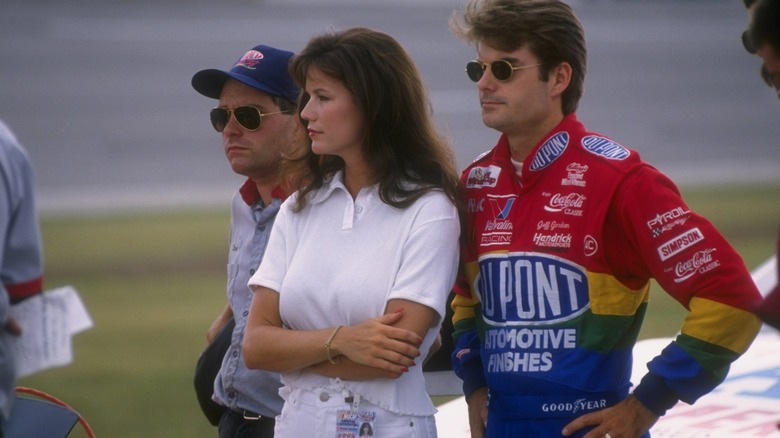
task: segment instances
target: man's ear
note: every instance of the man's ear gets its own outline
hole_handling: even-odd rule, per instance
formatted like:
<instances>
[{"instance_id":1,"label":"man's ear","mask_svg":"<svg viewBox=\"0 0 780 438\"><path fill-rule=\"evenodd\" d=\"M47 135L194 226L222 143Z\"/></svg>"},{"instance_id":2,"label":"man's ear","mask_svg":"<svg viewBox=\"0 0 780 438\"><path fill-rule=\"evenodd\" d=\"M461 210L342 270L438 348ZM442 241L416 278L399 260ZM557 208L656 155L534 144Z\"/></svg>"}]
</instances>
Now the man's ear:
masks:
<instances>
[{"instance_id":1,"label":"man's ear","mask_svg":"<svg viewBox=\"0 0 780 438\"><path fill-rule=\"evenodd\" d=\"M560 96L568 87L570 83L572 75L572 68L570 64L566 62L562 62L557 66L551 69L549 75L549 80L551 95L554 96Z\"/></svg>"}]
</instances>

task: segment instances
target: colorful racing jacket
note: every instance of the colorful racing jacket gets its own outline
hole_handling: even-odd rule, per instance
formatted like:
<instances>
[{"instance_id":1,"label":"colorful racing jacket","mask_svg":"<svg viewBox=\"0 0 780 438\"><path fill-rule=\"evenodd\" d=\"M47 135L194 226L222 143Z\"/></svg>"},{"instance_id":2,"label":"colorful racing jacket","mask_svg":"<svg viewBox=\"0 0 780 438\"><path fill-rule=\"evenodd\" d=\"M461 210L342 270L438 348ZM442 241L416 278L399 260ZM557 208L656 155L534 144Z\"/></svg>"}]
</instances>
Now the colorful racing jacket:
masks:
<instances>
[{"instance_id":1,"label":"colorful racing jacket","mask_svg":"<svg viewBox=\"0 0 780 438\"><path fill-rule=\"evenodd\" d=\"M465 394L487 385L491 401L506 400L530 418L544 417L551 408L573 417L617 403L629 393L633 349L648 303L651 277L689 311L677 338L648 364L648 373L634 390L635 397L660 416L679 400L691 403L717 386L726 376L730 363L747 349L760 328L760 321L749 311L761 298L742 260L710 222L690 210L672 181L639 158L638 153L586 128L571 113L527 156L519 178L511 161L507 139L503 135L496 146L465 169L461 178L466 190L467 216L462 237L462 269L453 303L456 347L453 356L453 369L464 381Z\"/></svg>"}]
</instances>

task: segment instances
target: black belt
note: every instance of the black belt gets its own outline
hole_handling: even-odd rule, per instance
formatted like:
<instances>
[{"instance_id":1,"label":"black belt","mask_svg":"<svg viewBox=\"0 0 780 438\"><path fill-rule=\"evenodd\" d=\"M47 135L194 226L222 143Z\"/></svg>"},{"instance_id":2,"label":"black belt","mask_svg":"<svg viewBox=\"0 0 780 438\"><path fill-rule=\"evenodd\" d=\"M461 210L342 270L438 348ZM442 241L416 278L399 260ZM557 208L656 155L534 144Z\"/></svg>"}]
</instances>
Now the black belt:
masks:
<instances>
[{"instance_id":1,"label":"black belt","mask_svg":"<svg viewBox=\"0 0 780 438\"><path fill-rule=\"evenodd\" d=\"M242 416L244 420L255 421L259 420L263 418L261 415L251 411L244 409L239 412Z\"/></svg>"},{"instance_id":2,"label":"black belt","mask_svg":"<svg viewBox=\"0 0 780 438\"><path fill-rule=\"evenodd\" d=\"M243 409L231 409L230 412L237 416L241 417L245 421L269 421L274 422L275 418L272 416L262 416L262 415L249 410Z\"/></svg>"}]
</instances>

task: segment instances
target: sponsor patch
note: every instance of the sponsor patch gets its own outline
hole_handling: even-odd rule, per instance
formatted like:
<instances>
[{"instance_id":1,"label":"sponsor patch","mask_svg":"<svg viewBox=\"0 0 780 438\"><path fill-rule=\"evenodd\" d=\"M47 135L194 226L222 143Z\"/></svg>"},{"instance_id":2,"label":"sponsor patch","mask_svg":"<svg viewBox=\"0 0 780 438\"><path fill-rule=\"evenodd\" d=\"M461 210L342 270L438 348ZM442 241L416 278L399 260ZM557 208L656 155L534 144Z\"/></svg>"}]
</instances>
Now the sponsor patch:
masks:
<instances>
[{"instance_id":1,"label":"sponsor patch","mask_svg":"<svg viewBox=\"0 0 780 438\"><path fill-rule=\"evenodd\" d=\"M572 235L567 233L543 234L545 233L536 232L533 237L533 243L538 248L546 248L556 250L567 250L571 247Z\"/></svg>"},{"instance_id":2,"label":"sponsor patch","mask_svg":"<svg viewBox=\"0 0 780 438\"><path fill-rule=\"evenodd\" d=\"M564 153L569 141L569 134L566 132L559 132L550 137L538 150L531 163L530 170L537 171L542 169L548 166Z\"/></svg>"},{"instance_id":3,"label":"sponsor patch","mask_svg":"<svg viewBox=\"0 0 780 438\"><path fill-rule=\"evenodd\" d=\"M553 369L553 353L549 350L571 350L577 348L577 330L573 328L499 328L486 330L484 338L484 349L490 352L487 367L489 373L513 372L546 372ZM508 350L521 350L519 351L506 351Z\"/></svg>"},{"instance_id":4,"label":"sponsor patch","mask_svg":"<svg viewBox=\"0 0 780 438\"><path fill-rule=\"evenodd\" d=\"M681 283L692 277L697 273L704 273L720 266L720 262L711 255L717 250L714 248L711 248L699 251L694 254L690 259L676 263L674 272L676 277L674 281L677 283Z\"/></svg>"},{"instance_id":5,"label":"sponsor patch","mask_svg":"<svg viewBox=\"0 0 780 438\"><path fill-rule=\"evenodd\" d=\"M492 166L485 167L475 167L470 170L466 182L466 188L474 188L495 187L501 170L498 166Z\"/></svg>"},{"instance_id":6,"label":"sponsor patch","mask_svg":"<svg viewBox=\"0 0 780 438\"><path fill-rule=\"evenodd\" d=\"M590 235L586 235L584 241L584 252L585 256L591 257L597 253L598 249L598 242L594 237Z\"/></svg>"},{"instance_id":7,"label":"sponsor patch","mask_svg":"<svg viewBox=\"0 0 780 438\"><path fill-rule=\"evenodd\" d=\"M623 160L629 157L630 151L619 144L607 138L599 136L592 135L583 137L581 143L585 149L594 154L612 160Z\"/></svg>"},{"instance_id":8,"label":"sponsor patch","mask_svg":"<svg viewBox=\"0 0 780 438\"><path fill-rule=\"evenodd\" d=\"M563 323L579 316L589 308L588 280L586 271L583 267L561 258L546 254L521 252L517 253L487 255L479 259L479 273L475 281L474 290L479 294L485 322L494 326L509 326L516 325L527 326Z\"/></svg>"},{"instance_id":9,"label":"sponsor patch","mask_svg":"<svg viewBox=\"0 0 780 438\"><path fill-rule=\"evenodd\" d=\"M560 193L556 193L550 197L550 201L543 207L546 211L555 213L562 212L565 214L573 216L583 216L583 206L586 199L587 199L585 195L576 193L571 193L564 195Z\"/></svg>"},{"instance_id":10,"label":"sponsor patch","mask_svg":"<svg viewBox=\"0 0 780 438\"><path fill-rule=\"evenodd\" d=\"M470 198L467 202L467 211L470 213L475 213L479 212L484 211L485 198L474 199L476 198Z\"/></svg>"},{"instance_id":11,"label":"sponsor patch","mask_svg":"<svg viewBox=\"0 0 780 438\"><path fill-rule=\"evenodd\" d=\"M684 225L688 220L690 211L685 210L681 207L678 207L666 212L658 214L647 222L647 226L651 230L653 238L655 238L668 231L678 226Z\"/></svg>"},{"instance_id":12,"label":"sponsor patch","mask_svg":"<svg viewBox=\"0 0 780 438\"><path fill-rule=\"evenodd\" d=\"M513 224L508 218L516 198L514 195L506 196L502 196L488 195L487 201L490 207L494 219L486 221L480 240L480 245L484 246L505 245L510 243L513 229ZM484 206L479 207L484 209Z\"/></svg>"},{"instance_id":13,"label":"sponsor patch","mask_svg":"<svg viewBox=\"0 0 780 438\"><path fill-rule=\"evenodd\" d=\"M667 260L672 257L689 248L699 242L704 240L704 236L698 228L693 228L682 233L669 240L657 248L657 251L662 261Z\"/></svg>"},{"instance_id":14,"label":"sponsor patch","mask_svg":"<svg viewBox=\"0 0 780 438\"><path fill-rule=\"evenodd\" d=\"M567 177L561 180L561 186L570 186L585 187L586 183L584 179L584 175L588 169L588 165L583 165L579 163L570 163L566 169L568 173Z\"/></svg>"}]
</instances>

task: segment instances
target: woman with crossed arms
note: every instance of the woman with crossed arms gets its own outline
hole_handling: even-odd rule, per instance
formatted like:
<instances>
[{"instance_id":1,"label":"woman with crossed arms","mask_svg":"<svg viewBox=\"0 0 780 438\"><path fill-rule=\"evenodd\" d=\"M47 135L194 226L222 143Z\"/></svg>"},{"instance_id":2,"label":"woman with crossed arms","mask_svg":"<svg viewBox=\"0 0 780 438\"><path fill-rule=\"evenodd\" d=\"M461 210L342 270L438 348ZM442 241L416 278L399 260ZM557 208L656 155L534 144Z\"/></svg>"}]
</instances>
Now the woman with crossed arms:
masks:
<instances>
[{"instance_id":1,"label":"woman with crossed arms","mask_svg":"<svg viewBox=\"0 0 780 438\"><path fill-rule=\"evenodd\" d=\"M427 97L419 74L411 58L395 39L382 33L360 27L314 37L291 62L291 74L303 91L298 110L310 136L292 183L297 191L281 206L262 265L249 282L254 294L243 346L248 366L282 373L284 407L276 423L276 438L310 436L357 436L364 422L380 437L436 437L435 410L425 390L421 363L437 336L457 269L459 225L457 204L459 181L450 146L434 129Z\"/></svg>"}]
</instances>

